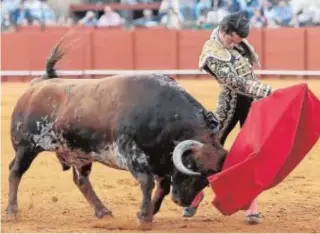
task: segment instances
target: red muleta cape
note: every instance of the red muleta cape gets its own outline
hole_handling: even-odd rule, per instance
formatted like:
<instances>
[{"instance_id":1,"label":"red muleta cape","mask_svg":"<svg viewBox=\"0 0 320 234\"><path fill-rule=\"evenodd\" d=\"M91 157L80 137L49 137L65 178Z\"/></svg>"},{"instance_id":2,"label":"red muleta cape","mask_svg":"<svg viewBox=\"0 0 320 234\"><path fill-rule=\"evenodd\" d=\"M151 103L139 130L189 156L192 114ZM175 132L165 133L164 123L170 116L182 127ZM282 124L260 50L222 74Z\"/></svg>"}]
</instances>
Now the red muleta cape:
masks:
<instances>
[{"instance_id":1,"label":"red muleta cape","mask_svg":"<svg viewBox=\"0 0 320 234\"><path fill-rule=\"evenodd\" d=\"M285 179L294 168L298 165L311 149L320 137L320 102L310 90L306 84L299 84L286 88L277 90L266 98L254 102L249 113L246 121L239 133L229 152L222 171L208 178L210 185L216 196L212 203L223 215L231 215L237 211L247 209L254 198L264 191L275 186Z\"/></svg>"}]
</instances>

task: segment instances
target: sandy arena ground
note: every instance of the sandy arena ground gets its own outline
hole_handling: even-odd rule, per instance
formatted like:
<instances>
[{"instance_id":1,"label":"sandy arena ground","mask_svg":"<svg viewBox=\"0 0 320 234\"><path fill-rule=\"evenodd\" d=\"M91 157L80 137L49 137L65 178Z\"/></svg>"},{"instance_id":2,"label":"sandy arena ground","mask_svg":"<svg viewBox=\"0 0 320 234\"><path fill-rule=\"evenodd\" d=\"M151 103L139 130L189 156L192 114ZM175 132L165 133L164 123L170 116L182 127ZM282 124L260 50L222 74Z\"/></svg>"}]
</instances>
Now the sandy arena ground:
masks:
<instances>
[{"instance_id":1,"label":"sandy arena ground","mask_svg":"<svg viewBox=\"0 0 320 234\"><path fill-rule=\"evenodd\" d=\"M2 121L1 175L2 195L1 204L2 232L137 232L135 215L139 207L141 196L139 188L129 173L108 168L99 164L94 164L91 179L93 185L98 195L109 208L113 211L115 218L98 220L94 217L92 209L73 183L71 170L63 173L60 164L54 155L50 153L42 153L38 156L22 179L18 199L20 210L20 214L16 220L9 219L5 213L8 197L8 165L14 156L14 152L11 145L9 128L10 124L10 115L17 99L28 85L27 83L2 83ZM232 216L226 217L219 213L211 204L213 197L212 191L207 188L205 192L206 196L200 207L196 216L190 219L186 219L181 216L182 208L175 205L168 196L165 201L160 212L155 218L152 232L320 232L320 140L303 161L284 182L277 187L262 194L259 198L259 207L264 216L264 221L259 225L249 226L244 223L244 212L239 212ZM186 80L179 82L207 107L213 109L215 105L218 88L215 82L211 80L204 80L198 81ZM267 80L266 82L277 88L284 87L300 82L299 80ZM320 98L320 80L308 81L310 89ZM235 130L227 142L227 148L233 142L238 130Z\"/></svg>"}]
</instances>

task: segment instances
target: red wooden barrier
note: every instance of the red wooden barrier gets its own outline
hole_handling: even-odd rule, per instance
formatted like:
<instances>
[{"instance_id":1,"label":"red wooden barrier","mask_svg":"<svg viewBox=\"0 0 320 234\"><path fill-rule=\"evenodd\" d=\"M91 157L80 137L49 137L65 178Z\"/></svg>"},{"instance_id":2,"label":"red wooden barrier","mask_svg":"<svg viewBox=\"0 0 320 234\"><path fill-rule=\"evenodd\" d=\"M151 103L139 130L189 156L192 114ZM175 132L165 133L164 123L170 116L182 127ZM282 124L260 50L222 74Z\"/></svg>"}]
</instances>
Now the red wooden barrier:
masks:
<instances>
[{"instance_id":1,"label":"red wooden barrier","mask_svg":"<svg viewBox=\"0 0 320 234\"><path fill-rule=\"evenodd\" d=\"M264 49L263 53L264 61L264 68L267 69L295 70L305 70L305 30L301 28L302 29L290 28L281 28L280 30L276 28L277 29L264 29Z\"/></svg>"},{"instance_id":2,"label":"red wooden barrier","mask_svg":"<svg viewBox=\"0 0 320 234\"><path fill-rule=\"evenodd\" d=\"M178 68L181 69L197 69L198 67L198 60L204 43L210 36L211 32L209 31L187 30L183 30L179 32L179 39L178 48L179 52L178 57Z\"/></svg>"},{"instance_id":3,"label":"red wooden barrier","mask_svg":"<svg viewBox=\"0 0 320 234\"><path fill-rule=\"evenodd\" d=\"M58 64L58 68L72 70L77 69L198 69L198 60L204 41L208 39L211 33L210 31L192 30L169 30L161 28L155 29L137 29L133 31L127 31L119 29L92 29L77 27L74 33L65 44L72 42L72 48L68 50L65 58ZM300 70L320 70L320 57L319 53L320 45L317 41L320 36L320 30L316 28L299 29L292 28L273 29L253 30L248 40L254 45L260 57L263 69ZM42 31L38 28L23 28L20 32L2 34L2 70L43 70L45 61L54 45L69 29L64 27L53 27ZM75 38L81 38L77 41L73 42Z\"/></svg>"},{"instance_id":4,"label":"red wooden barrier","mask_svg":"<svg viewBox=\"0 0 320 234\"><path fill-rule=\"evenodd\" d=\"M173 30L159 29L150 30L148 29L138 29L133 32L133 37L134 45L133 43L134 63L134 69L176 69L177 67L178 31Z\"/></svg>"},{"instance_id":5,"label":"red wooden barrier","mask_svg":"<svg viewBox=\"0 0 320 234\"><path fill-rule=\"evenodd\" d=\"M92 69L127 69L131 70L134 66L133 53L133 33L114 29L109 30L97 29L92 35L92 45L91 43L92 51L91 59L92 65Z\"/></svg>"},{"instance_id":6,"label":"red wooden barrier","mask_svg":"<svg viewBox=\"0 0 320 234\"><path fill-rule=\"evenodd\" d=\"M320 70L320 44L319 42L320 32L319 28L308 28L310 29L306 29L306 41L307 41L305 49L306 57L306 69L311 70Z\"/></svg>"}]
</instances>

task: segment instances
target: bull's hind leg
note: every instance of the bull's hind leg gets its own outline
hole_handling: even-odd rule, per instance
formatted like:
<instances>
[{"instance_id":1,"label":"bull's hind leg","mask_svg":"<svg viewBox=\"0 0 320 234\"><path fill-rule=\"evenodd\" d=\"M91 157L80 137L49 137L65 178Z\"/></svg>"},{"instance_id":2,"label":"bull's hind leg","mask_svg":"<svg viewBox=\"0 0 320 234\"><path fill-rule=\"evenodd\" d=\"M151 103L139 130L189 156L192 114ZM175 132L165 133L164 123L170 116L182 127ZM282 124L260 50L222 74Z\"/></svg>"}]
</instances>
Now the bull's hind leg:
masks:
<instances>
[{"instance_id":1,"label":"bull's hind leg","mask_svg":"<svg viewBox=\"0 0 320 234\"><path fill-rule=\"evenodd\" d=\"M9 196L8 205L6 210L8 214L10 214L17 215L18 211L18 206L17 197L18 189L22 176L28 169L35 158L39 152L39 151L32 149L29 148L25 146L18 146L15 157L10 164L9 167L10 172L9 173Z\"/></svg>"},{"instance_id":2,"label":"bull's hind leg","mask_svg":"<svg viewBox=\"0 0 320 234\"><path fill-rule=\"evenodd\" d=\"M73 178L74 182L91 206L95 209L95 213L96 217L101 218L105 216L112 216L112 212L103 205L103 204L98 197L93 189L91 184L89 180L89 176L91 172L92 164L93 163L90 163L80 167L76 167L76 169L73 165Z\"/></svg>"}]
</instances>

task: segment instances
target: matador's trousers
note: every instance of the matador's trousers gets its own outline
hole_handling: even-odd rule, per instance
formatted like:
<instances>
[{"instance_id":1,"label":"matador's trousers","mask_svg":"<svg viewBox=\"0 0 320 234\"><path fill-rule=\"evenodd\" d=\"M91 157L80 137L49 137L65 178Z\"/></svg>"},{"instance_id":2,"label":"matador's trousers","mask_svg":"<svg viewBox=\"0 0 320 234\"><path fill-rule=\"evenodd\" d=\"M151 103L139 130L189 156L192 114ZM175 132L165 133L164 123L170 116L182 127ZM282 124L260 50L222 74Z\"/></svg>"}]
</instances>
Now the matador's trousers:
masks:
<instances>
[{"instance_id":1,"label":"matador's trousers","mask_svg":"<svg viewBox=\"0 0 320 234\"><path fill-rule=\"evenodd\" d=\"M249 97L242 95L238 94L232 90L228 88L223 88L219 95L216 109L215 113L220 125L219 139L221 144L224 145L227 138L230 133L234 128L239 121L240 127L242 127L245 121L250 109L253 99Z\"/></svg>"},{"instance_id":2,"label":"matador's trousers","mask_svg":"<svg viewBox=\"0 0 320 234\"><path fill-rule=\"evenodd\" d=\"M218 100L217 106L215 112L216 117L219 121L220 127L219 136L220 142L223 146L227 138L230 133L239 121L241 128L245 121L250 109L253 98L239 94L227 87L223 87L219 95ZM203 68L210 74L214 75L210 69L206 66Z\"/></svg>"}]
</instances>

